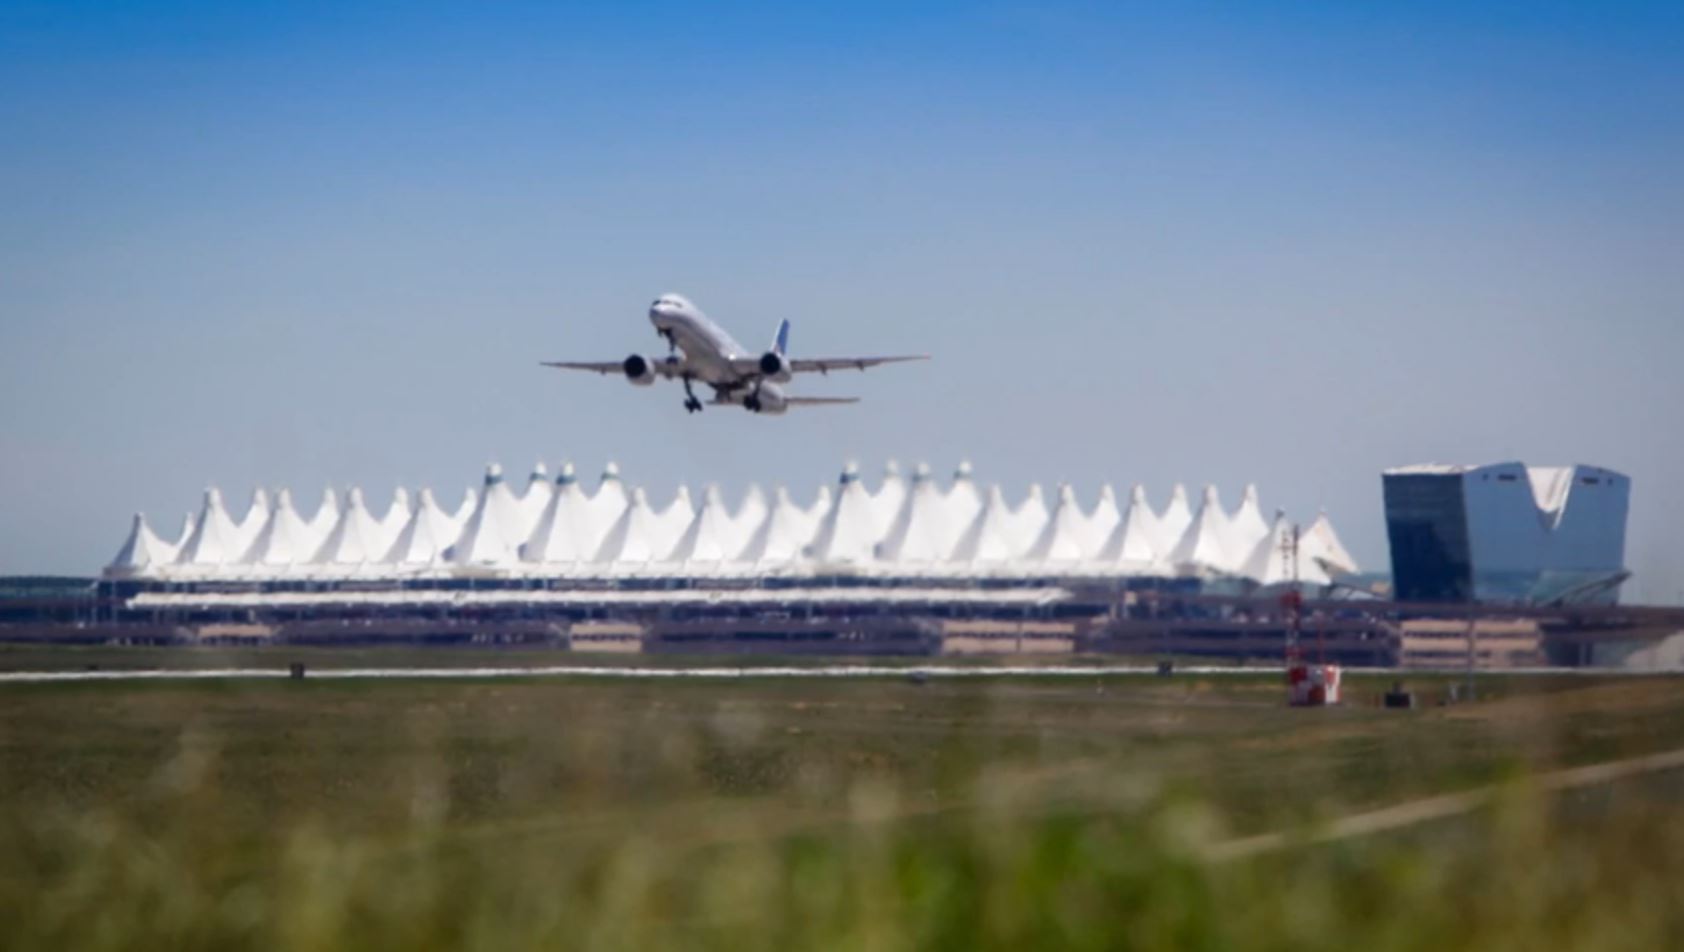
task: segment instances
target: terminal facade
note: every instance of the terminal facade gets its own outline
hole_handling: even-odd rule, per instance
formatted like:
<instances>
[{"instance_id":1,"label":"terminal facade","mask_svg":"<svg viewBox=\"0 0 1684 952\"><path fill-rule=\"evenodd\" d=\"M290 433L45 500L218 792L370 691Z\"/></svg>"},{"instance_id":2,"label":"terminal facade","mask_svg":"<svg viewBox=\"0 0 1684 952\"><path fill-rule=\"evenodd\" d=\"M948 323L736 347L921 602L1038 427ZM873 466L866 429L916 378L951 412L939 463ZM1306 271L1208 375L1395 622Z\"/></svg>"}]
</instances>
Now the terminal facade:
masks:
<instances>
[{"instance_id":1,"label":"terminal facade","mask_svg":"<svg viewBox=\"0 0 1684 952\"><path fill-rule=\"evenodd\" d=\"M1508 462L1477 466L1428 464L1389 469L1382 476L1395 594L1400 601L1532 604L1613 604L1628 573L1624 556L1631 479L1612 470L1586 465L1547 467Z\"/></svg>"}]
</instances>

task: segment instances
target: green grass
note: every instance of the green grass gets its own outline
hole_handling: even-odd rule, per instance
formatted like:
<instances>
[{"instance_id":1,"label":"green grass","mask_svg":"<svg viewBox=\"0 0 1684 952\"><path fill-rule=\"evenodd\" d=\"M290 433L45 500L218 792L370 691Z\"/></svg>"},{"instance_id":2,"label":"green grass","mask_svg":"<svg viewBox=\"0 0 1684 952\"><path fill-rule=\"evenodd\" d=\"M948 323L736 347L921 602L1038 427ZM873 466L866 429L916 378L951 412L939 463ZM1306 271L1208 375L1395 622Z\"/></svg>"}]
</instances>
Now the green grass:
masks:
<instances>
[{"instance_id":1,"label":"green grass","mask_svg":"<svg viewBox=\"0 0 1684 952\"><path fill-rule=\"evenodd\" d=\"M933 680L600 681L591 679L146 682L0 685L0 941L8 948L420 948L478 946L801 948L1666 948L1684 936L1684 843L1677 777L1664 775L1559 797L1535 793L1527 778L1555 768L1684 747L1684 693L1669 679L1520 678L1483 681L1481 704L1390 713L1373 705L1388 681L1360 679L1342 710L1287 710L1274 676ZM1495 782L1507 791L1496 808L1410 830L1216 864L1209 846L1240 834L1315 826L1350 812ZM1418 678L1429 697L1445 685Z\"/></svg>"}]
</instances>

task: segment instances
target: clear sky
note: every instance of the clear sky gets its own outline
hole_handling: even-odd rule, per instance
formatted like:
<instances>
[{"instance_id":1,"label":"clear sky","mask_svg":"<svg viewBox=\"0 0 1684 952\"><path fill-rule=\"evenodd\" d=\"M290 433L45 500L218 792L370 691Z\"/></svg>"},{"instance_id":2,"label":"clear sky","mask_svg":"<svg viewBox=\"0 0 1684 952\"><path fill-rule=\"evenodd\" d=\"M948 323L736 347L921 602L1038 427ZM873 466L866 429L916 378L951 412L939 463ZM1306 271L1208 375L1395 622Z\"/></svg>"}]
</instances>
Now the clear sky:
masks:
<instances>
[{"instance_id":1,"label":"clear sky","mask_svg":"<svg viewBox=\"0 0 1684 952\"><path fill-rule=\"evenodd\" d=\"M610 457L651 488L758 480L808 488L832 478L842 461L927 460L945 472L962 456L1018 493L1030 481L1145 483L1160 503L1173 482L1216 483L1231 503L1254 480L1266 504L1308 516L1324 505L1364 564L1386 567L1379 470L1409 461L1593 462L1634 476L1630 596L1674 601L1684 583L1684 4L874 4L36 4L0 3L0 572L93 572L111 556L138 508L168 536L210 482L241 502L254 484L292 484L311 505L323 484L363 484L382 506L392 485L434 485L454 498L494 458L516 473L568 457L593 474ZM797 352L932 352L934 363L804 382L802 393L863 395L862 405L763 419L741 412L683 413L680 392L538 369L538 358L607 359L660 348L643 313L662 291L683 291L745 341L759 343L787 316Z\"/></svg>"}]
</instances>

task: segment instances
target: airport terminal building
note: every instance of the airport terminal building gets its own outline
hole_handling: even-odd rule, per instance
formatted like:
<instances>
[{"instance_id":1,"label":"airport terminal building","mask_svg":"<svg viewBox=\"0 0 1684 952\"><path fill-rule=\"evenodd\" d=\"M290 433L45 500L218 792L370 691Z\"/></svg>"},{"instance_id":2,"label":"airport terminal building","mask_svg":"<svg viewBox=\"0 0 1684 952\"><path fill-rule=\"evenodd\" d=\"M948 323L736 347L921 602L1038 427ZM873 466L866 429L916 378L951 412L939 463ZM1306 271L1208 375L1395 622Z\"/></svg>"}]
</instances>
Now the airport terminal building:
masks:
<instances>
[{"instance_id":1,"label":"airport terminal building","mask_svg":"<svg viewBox=\"0 0 1684 952\"><path fill-rule=\"evenodd\" d=\"M520 489L510 485L497 465L455 506L442 505L431 491L395 491L389 505L376 509L358 488L326 495L310 514L300 512L288 490L258 491L249 506L231 513L220 492L210 488L173 538L161 537L139 513L104 577L128 591L269 591L343 589L512 588L585 589L713 586L779 582L786 586L844 579L858 587L929 586L1036 586L1048 579L1190 579L1247 587L1301 583L1322 588L1359 570L1324 513L1301 530L1279 512L1267 519L1254 486L1230 509L1210 486L1195 501L1178 485L1159 508L1138 485L1121 498L1109 485L1085 500L1068 484L1048 494L1038 484L1009 497L999 485L981 485L964 463L945 481L921 464L906 478L892 463L871 486L850 463L835 485L800 494L749 487L733 499L712 485L694 497L682 486L671 500L654 500L641 488L626 484L611 462L593 487L582 484L569 463L554 480L540 465Z\"/></svg>"},{"instance_id":2,"label":"airport terminal building","mask_svg":"<svg viewBox=\"0 0 1684 952\"><path fill-rule=\"evenodd\" d=\"M1509 462L1478 466L1427 464L1390 469L1383 474L1384 499L1396 597L1401 601L1548 604L1613 604L1626 577L1624 551L1630 488L1629 477L1607 469L1583 465L1546 467Z\"/></svg>"}]
</instances>

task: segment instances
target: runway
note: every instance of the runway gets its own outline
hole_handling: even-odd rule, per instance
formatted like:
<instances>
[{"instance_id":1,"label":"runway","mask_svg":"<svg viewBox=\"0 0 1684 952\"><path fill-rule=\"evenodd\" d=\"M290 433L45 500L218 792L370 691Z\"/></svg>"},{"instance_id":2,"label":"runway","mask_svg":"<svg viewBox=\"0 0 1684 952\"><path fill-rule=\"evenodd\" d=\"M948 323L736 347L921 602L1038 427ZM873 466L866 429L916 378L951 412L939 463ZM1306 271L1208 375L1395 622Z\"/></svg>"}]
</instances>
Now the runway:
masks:
<instances>
[{"instance_id":1,"label":"runway","mask_svg":"<svg viewBox=\"0 0 1684 952\"><path fill-rule=\"evenodd\" d=\"M898 666L876 665L655 667L651 666L570 666L490 667L307 668L306 678L316 680L351 680L414 679L453 680L586 678L612 680L709 679L713 680L926 678L940 679L1068 678L1159 675L1156 665L1105 665L989 666L963 665ZM194 669L86 670L0 672L0 684L91 682L290 679L288 668L210 668ZM1478 672L1478 679L1536 675L1599 677L1665 677L1672 673L1619 669L1556 668L1521 668ZM1177 665L1172 676L1284 675L1283 666ZM1467 677L1466 669L1422 670L1346 669L1345 677L1380 677L1395 679L1428 676Z\"/></svg>"}]
</instances>

